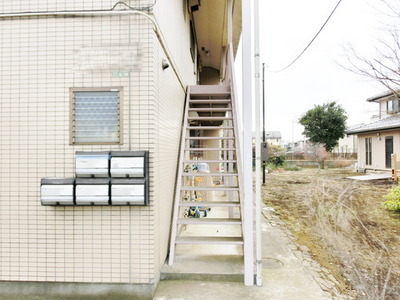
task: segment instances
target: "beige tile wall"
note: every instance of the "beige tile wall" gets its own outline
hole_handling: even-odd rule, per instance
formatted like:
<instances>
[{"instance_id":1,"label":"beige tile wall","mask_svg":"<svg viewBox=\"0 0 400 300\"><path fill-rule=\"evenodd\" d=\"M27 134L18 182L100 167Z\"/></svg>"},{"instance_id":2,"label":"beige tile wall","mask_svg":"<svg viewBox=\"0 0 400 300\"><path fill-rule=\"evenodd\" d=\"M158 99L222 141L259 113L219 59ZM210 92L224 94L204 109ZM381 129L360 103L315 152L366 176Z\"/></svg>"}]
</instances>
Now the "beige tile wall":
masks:
<instances>
[{"instance_id":1,"label":"beige tile wall","mask_svg":"<svg viewBox=\"0 0 400 300\"><path fill-rule=\"evenodd\" d=\"M158 279L160 267L166 256L169 230L184 93L171 69L160 71L160 62L164 55L148 21L139 16L125 17L104 17L91 18L34 18L7 20L0 20L0 227L0 280L33 281L144 283L150 283ZM150 207L46 207L40 205L40 179L46 177L74 177L74 151L128 150L130 145L132 150L150 150ZM123 108L123 145L69 146L69 87L98 87L122 86L124 90ZM83 47L106 47L138 43L140 50L140 67L132 68L129 78L119 78L112 75L115 70L108 68L97 70L79 70L76 64L76 52ZM16 11L108 8L113 1L2 1L0 8L2 12ZM128 1L134 5L140 1Z\"/></svg>"}]
</instances>

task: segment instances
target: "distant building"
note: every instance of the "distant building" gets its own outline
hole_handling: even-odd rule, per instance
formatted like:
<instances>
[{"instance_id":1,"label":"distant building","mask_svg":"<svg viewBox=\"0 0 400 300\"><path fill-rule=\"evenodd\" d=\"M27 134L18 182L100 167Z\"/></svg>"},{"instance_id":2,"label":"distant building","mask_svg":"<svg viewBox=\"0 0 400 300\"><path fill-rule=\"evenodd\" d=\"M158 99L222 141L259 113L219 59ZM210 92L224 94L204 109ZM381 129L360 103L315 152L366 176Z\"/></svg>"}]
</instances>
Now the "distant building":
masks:
<instances>
[{"instance_id":1,"label":"distant building","mask_svg":"<svg viewBox=\"0 0 400 300\"><path fill-rule=\"evenodd\" d=\"M271 145L279 146L283 147L283 145L282 136L280 131L266 131L265 134L267 142ZM253 141L255 138L255 132L253 132ZM263 137L263 133L261 130L261 140Z\"/></svg>"},{"instance_id":2,"label":"distant building","mask_svg":"<svg viewBox=\"0 0 400 300\"><path fill-rule=\"evenodd\" d=\"M332 153L339 155L337 156L346 157L352 155L357 154L358 148L358 141L356 136L352 135L345 135L345 137L341 138L338 142L338 146L333 149Z\"/></svg>"}]
</instances>

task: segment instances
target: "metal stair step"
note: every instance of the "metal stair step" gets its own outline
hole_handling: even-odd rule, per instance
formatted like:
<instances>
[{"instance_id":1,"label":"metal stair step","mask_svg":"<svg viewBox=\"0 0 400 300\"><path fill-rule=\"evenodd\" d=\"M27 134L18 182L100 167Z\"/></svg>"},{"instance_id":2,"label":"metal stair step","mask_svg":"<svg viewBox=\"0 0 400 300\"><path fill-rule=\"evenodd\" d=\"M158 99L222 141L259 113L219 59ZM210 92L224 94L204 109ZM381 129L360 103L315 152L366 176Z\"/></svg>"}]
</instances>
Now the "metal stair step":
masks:
<instances>
[{"instance_id":1,"label":"metal stair step","mask_svg":"<svg viewBox=\"0 0 400 300\"><path fill-rule=\"evenodd\" d=\"M193 173L187 172L189 173L183 173L182 176L238 176L238 173Z\"/></svg>"},{"instance_id":2,"label":"metal stair step","mask_svg":"<svg viewBox=\"0 0 400 300\"><path fill-rule=\"evenodd\" d=\"M190 111L203 112L223 112L230 111L233 109L231 108L225 107L227 108L191 108L187 109Z\"/></svg>"},{"instance_id":3,"label":"metal stair step","mask_svg":"<svg viewBox=\"0 0 400 300\"><path fill-rule=\"evenodd\" d=\"M235 163L238 161L234 160L185 160L184 163Z\"/></svg>"},{"instance_id":4,"label":"metal stair step","mask_svg":"<svg viewBox=\"0 0 400 300\"><path fill-rule=\"evenodd\" d=\"M196 236L179 236L178 238L177 236L175 243L178 244L235 244L239 245L243 244L243 238L241 237L218 237Z\"/></svg>"},{"instance_id":5,"label":"metal stair step","mask_svg":"<svg viewBox=\"0 0 400 300\"><path fill-rule=\"evenodd\" d=\"M231 103L231 99L191 99L188 101L192 104L205 104L203 103L210 104L227 104Z\"/></svg>"},{"instance_id":6,"label":"metal stair step","mask_svg":"<svg viewBox=\"0 0 400 300\"><path fill-rule=\"evenodd\" d=\"M217 121L229 120L233 120L233 117L224 117L220 116L222 117L187 117L187 120L191 120L208 121L215 121L219 120Z\"/></svg>"},{"instance_id":7,"label":"metal stair step","mask_svg":"<svg viewBox=\"0 0 400 300\"><path fill-rule=\"evenodd\" d=\"M203 137L186 137L186 140L233 140L236 138L232 137L205 137L201 136Z\"/></svg>"},{"instance_id":8,"label":"metal stair step","mask_svg":"<svg viewBox=\"0 0 400 300\"><path fill-rule=\"evenodd\" d=\"M235 128L232 126L187 126L187 130L216 130L221 129L226 130L232 130Z\"/></svg>"},{"instance_id":9,"label":"metal stair step","mask_svg":"<svg viewBox=\"0 0 400 300\"><path fill-rule=\"evenodd\" d=\"M185 148L185 151L236 151L236 148Z\"/></svg>"},{"instance_id":10,"label":"metal stair step","mask_svg":"<svg viewBox=\"0 0 400 300\"><path fill-rule=\"evenodd\" d=\"M231 95L231 93L230 91L216 90L210 91L205 89L202 91L197 91L191 90L190 92L190 96L199 97L206 97L227 96Z\"/></svg>"},{"instance_id":11,"label":"metal stair step","mask_svg":"<svg viewBox=\"0 0 400 300\"><path fill-rule=\"evenodd\" d=\"M217 218L182 218L178 219L178 224L187 225L197 224L204 225L238 225L242 224L241 219Z\"/></svg>"},{"instance_id":12,"label":"metal stair step","mask_svg":"<svg viewBox=\"0 0 400 300\"><path fill-rule=\"evenodd\" d=\"M210 202L204 201L200 201L196 202L192 201L180 201L179 206L182 207L202 206L207 207L238 207L240 206L240 202L236 201L208 201Z\"/></svg>"},{"instance_id":13,"label":"metal stair step","mask_svg":"<svg viewBox=\"0 0 400 300\"><path fill-rule=\"evenodd\" d=\"M218 186L218 185L214 187L195 186L187 186L181 187L181 191L238 191L239 189L239 187L235 186Z\"/></svg>"}]
</instances>

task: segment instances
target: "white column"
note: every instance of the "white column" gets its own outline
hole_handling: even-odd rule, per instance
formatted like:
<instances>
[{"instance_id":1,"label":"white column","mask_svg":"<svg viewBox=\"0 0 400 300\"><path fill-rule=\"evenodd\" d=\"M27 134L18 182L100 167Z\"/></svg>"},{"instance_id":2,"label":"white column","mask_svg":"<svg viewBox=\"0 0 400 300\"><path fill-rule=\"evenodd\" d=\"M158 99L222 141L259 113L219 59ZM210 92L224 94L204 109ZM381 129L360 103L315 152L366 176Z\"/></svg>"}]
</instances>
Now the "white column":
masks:
<instances>
[{"instance_id":1,"label":"white column","mask_svg":"<svg viewBox=\"0 0 400 300\"><path fill-rule=\"evenodd\" d=\"M256 205L256 264L256 282L257 286L262 286L262 247L261 220L262 222L261 209L261 139L260 129L261 127L260 116L261 109L260 92L260 60L259 37L259 0L254 0L254 45L255 81L255 133L255 146L256 150L255 159L256 168L255 175L256 195L255 199Z\"/></svg>"},{"instance_id":2,"label":"white column","mask_svg":"<svg viewBox=\"0 0 400 300\"><path fill-rule=\"evenodd\" d=\"M254 286L253 232L253 202L252 179L252 105L252 84L253 80L252 65L252 39L251 34L252 28L251 19L252 21L251 1L242 1L242 88L242 99L243 103L242 107L243 119L243 166L244 200L243 222L244 242L244 277L245 285L250 286Z\"/></svg>"}]
</instances>

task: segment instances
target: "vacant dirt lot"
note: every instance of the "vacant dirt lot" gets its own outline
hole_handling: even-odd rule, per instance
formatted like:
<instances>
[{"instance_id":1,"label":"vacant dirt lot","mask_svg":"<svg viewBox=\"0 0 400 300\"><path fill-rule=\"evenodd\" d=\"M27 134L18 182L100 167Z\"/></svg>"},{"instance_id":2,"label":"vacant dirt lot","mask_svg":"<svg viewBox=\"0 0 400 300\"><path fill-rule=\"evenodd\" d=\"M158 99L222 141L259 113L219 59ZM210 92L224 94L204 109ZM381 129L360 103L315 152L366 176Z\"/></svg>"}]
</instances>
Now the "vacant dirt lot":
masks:
<instances>
[{"instance_id":1,"label":"vacant dirt lot","mask_svg":"<svg viewBox=\"0 0 400 300\"><path fill-rule=\"evenodd\" d=\"M315 257L322 265L330 270L334 276L341 284L342 291L359 299L400 299L400 214L390 213L384 210L381 205L383 197L395 182L384 180L363 182L345 179L349 176L360 175L351 170L339 169L326 170L304 169L300 171L273 172L266 175L266 184L263 188L263 200L266 204L275 208L275 213L286 222L300 244L307 246Z\"/></svg>"}]
</instances>

